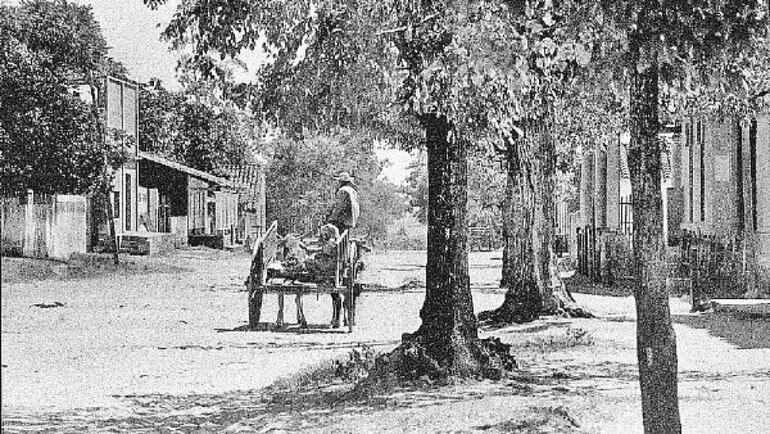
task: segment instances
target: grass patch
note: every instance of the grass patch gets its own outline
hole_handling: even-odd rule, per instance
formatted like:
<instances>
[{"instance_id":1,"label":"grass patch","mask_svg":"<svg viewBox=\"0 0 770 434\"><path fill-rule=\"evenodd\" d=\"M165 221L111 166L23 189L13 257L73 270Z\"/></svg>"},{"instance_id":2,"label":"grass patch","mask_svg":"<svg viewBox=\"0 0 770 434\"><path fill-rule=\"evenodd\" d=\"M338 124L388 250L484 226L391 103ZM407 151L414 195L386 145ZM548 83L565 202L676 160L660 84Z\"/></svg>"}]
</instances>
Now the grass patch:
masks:
<instances>
[{"instance_id":1,"label":"grass patch","mask_svg":"<svg viewBox=\"0 0 770 434\"><path fill-rule=\"evenodd\" d=\"M163 261L161 257L130 257L124 254L119 256L119 264L114 264L112 254L87 253L89 254L74 254L66 261L47 259L8 257L2 257L2 283L18 283L31 282L52 279L76 279L93 278L112 275L123 276L156 273L178 273L190 270L169 264Z\"/></svg>"},{"instance_id":2,"label":"grass patch","mask_svg":"<svg viewBox=\"0 0 770 434\"><path fill-rule=\"evenodd\" d=\"M563 329L557 329L533 336L531 336L514 346L518 348L538 350L542 352L557 351L582 346L591 346L595 344L595 340L591 333L581 328L570 326Z\"/></svg>"},{"instance_id":3,"label":"grass patch","mask_svg":"<svg viewBox=\"0 0 770 434\"><path fill-rule=\"evenodd\" d=\"M348 354L348 360L341 359L319 363L291 376L280 379L271 385L269 389L290 391L335 384L348 384L353 385L367 376L369 372L374 366L377 353L374 349L366 345L362 345L361 349L352 349Z\"/></svg>"}]
</instances>

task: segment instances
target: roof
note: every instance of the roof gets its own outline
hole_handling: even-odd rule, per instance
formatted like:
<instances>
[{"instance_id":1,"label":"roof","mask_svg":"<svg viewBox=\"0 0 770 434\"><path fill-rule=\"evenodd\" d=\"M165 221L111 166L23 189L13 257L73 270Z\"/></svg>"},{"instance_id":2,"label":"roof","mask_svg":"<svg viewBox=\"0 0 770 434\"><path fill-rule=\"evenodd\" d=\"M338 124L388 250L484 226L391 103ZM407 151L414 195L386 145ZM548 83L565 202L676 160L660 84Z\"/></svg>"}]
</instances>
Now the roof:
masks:
<instances>
[{"instance_id":1,"label":"roof","mask_svg":"<svg viewBox=\"0 0 770 434\"><path fill-rule=\"evenodd\" d=\"M260 192L264 187L261 183L260 174L264 172L264 167L259 164L242 164L231 166L228 171L229 177L234 185L238 190L241 196L242 202L245 203L247 208L252 209L257 209L260 202Z\"/></svg>"},{"instance_id":2,"label":"roof","mask_svg":"<svg viewBox=\"0 0 770 434\"><path fill-rule=\"evenodd\" d=\"M230 187L234 187L234 184L227 179L213 175L167 159L156 155L141 151L138 151L138 158L147 160L173 169L201 179L223 186Z\"/></svg>"}]
</instances>

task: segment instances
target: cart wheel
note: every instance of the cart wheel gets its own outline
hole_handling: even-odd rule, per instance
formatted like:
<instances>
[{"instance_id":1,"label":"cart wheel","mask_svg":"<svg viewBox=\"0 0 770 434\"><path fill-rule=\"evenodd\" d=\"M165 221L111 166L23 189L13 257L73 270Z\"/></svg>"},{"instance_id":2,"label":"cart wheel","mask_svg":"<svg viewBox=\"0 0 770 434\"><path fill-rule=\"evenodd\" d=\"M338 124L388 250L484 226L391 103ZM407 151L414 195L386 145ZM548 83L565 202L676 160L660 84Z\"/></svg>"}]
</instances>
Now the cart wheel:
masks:
<instances>
[{"instance_id":1,"label":"cart wheel","mask_svg":"<svg viewBox=\"0 0 770 434\"><path fill-rule=\"evenodd\" d=\"M263 289L266 282L266 269L264 269L263 260L264 249L261 243L257 247L257 252L252 262L249 277L247 281L248 297L247 299L248 307L249 330L258 330L263 298Z\"/></svg>"},{"instance_id":2,"label":"cart wheel","mask_svg":"<svg viewBox=\"0 0 770 434\"><path fill-rule=\"evenodd\" d=\"M350 243L348 262L348 274L347 285L348 293L347 297L348 303L347 308L349 331L352 334L355 323L355 307L356 303L355 296L355 283L357 276L355 264L356 263L357 245L354 241Z\"/></svg>"}]
</instances>

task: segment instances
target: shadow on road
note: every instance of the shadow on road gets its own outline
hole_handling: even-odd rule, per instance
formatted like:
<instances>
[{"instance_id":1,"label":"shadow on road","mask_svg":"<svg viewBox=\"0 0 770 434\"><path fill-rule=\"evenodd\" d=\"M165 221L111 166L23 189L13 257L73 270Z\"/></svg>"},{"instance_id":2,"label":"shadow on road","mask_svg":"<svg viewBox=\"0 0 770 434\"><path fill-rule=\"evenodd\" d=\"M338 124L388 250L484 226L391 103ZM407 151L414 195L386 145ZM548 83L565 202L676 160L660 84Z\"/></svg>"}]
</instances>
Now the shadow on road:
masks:
<instances>
[{"instance_id":1,"label":"shadow on road","mask_svg":"<svg viewBox=\"0 0 770 434\"><path fill-rule=\"evenodd\" d=\"M328 324L308 324L305 328L296 324L289 324L279 327L274 323L260 322L256 329L252 329L247 325L243 325L232 328L216 328L215 331L220 333L227 332L265 332L282 333L305 334L345 334L349 332L347 326L337 328L333 328Z\"/></svg>"},{"instance_id":2,"label":"shadow on road","mask_svg":"<svg viewBox=\"0 0 770 434\"><path fill-rule=\"evenodd\" d=\"M679 315L675 314L671 316L673 322L687 325L694 328L706 329L711 335L722 338L741 349L770 348L770 319L756 316L737 316L729 314L722 314L708 313L700 315Z\"/></svg>"}]
</instances>

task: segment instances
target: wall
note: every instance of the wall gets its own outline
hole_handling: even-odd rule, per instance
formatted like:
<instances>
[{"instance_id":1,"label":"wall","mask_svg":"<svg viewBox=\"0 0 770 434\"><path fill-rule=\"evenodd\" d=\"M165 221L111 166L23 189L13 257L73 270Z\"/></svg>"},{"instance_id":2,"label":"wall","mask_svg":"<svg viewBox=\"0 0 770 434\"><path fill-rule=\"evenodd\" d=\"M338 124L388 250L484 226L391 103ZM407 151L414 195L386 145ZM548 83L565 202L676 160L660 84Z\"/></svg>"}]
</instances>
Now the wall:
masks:
<instances>
[{"instance_id":1,"label":"wall","mask_svg":"<svg viewBox=\"0 0 770 434\"><path fill-rule=\"evenodd\" d=\"M2 255L9 255L16 256L22 254L25 236L25 217L26 211L25 206L21 204L19 198L8 198L0 200L0 228L2 232L1 245Z\"/></svg>"},{"instance_id":2,"label":"wall","mask_svg":"<svg viewBox=\"0 0 770 434\"><path fill-rule=\"evenodd\" d=\"M30 194L24 203L15 198L2 200L2 225L3 254L21 254L29 257L67 259L72 253L86 253L87 243L86 198L82 196L65 195L45 196ZM9 242L11 249L6 250L5 242Z\"/></svg>"},{"instance_id":3,"label":"wall","mask_svg":"<svg viewBox=\"0 0 770 434\"><path fill-rule=\"evenodd\" d=\"M737 172L737 155L738 125L737 121L729 119L712 119L704 125L706 153L704 158L705 170L705 230L712 235L723 236L732 236L738 233L738 202L739 198Z\"/></svg>"},{"instance_id":4,"label":"wall","mask_svg":"<svg viewBox=\"0 0 770 434\"><path fill-rule=\"evenodd\" d=\"M108 77L105 82L105 93L104 100L106 115L106 128L122 131L133 140L127 142L129 160L116 172L113 182L113 191L118 193L120 204L120 214L115 220L116 233L119 234L125 231L136 231L138 227L138 173L136 159L138 152L138 126L139 104L138 88L135 84L111 77ZM114 201L112 197L113 207L115 207Z\"/></svg>"},{"instance_id":5,"label":"wall","mask_svg":"<svg viewBox=\"0 0 770 434\"><path fill-rule=\"evenodd\" d=\"M756 171L757 175L756 186L756 203L757 227L756 232L758 243L759 262L765 274L770 276L770 113L765 113L757 116L756 141Z\"/></svg>"}]
</instances>

